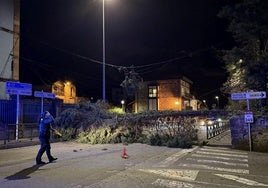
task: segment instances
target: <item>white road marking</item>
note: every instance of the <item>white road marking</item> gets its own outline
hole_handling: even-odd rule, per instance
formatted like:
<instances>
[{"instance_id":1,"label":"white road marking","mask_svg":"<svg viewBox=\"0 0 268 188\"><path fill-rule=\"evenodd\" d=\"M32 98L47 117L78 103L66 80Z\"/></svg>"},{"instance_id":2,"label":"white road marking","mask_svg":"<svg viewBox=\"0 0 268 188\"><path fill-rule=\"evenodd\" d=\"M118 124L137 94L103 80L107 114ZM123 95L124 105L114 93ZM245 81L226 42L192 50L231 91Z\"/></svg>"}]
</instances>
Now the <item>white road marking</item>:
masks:
<instances>
[{"instance_id":1,"label":"white road marking","mask_svg":"<svg viewBox=\"0 0 268 188\"><path fill-rule=\"evenodd\" d=\"M178 160L182 157L186 155L191 152L197 148L198 148L197 146L191 149L184 149L179 152L172 155L159 163L153 166L156 167L166 167L172 164Z\"/></svg>"},{"instance_id":2,"label":"white road marking","mask_svg":"<svg viewBox=\"0 0 268 188\"><path fill-rule=\"evenodd\" d=\"M217 159L226 160L235 161L248 162L248 159L243 159L224 157L219 156L207 155L196 154L192 154L193 157L197 157L208 158Z\"/></svg>"},{"instance_id":3,"label":"white road marking","mask_svg":"<svg viewBox=\"0 0 268 188\"><path fill-rule=\"evenodd\" d=\"M179 166L194 168L211 170L220 171L229 172L238 173L245 174L249 174L249 170L243 169L232 169L228 168L214 167L206 165L194 164L179 164Z\"/></svg>"},{"instance_id":4,"label":"white road marking","mask_svg":"<svg viewBox=\"0 0 268 188\"><path fill-rule=\"evenodd\" d=\"M259 186L268 187L268 184L265 184L261 183L251 180L244 178L239 177L237 176L226 174L214 174L217 176L225 178L231 180L244 184L252 186Z\"/></svg>"},{"instance_id":5,"label":"white road marking","mask_svg":"<svg viewBox=\"0 0 268 188\"><path fill-rule=\"evenodd\" d=\"M220 149L206 148L200 148L201 151L208 151L215 152L226 153L237 154L248 155L248 153L244 152L237 151L225 150Z\"/></svg>"},{"instance_id":6,"label":"white road marking","mask_svg":"<svg viewBox=\"0 0 268 188\"><path fill-rule=\"evenodd\" d=\"M186 170L168 169L139 169L139 171L151 173L157 174L165 177L177 179L187 181L193 181L195 180L197 176L199 171L197 170Z\"/></svg>"},{"instance_id":7,"label":"white road marking","mask_svg":"<svg viewBox=\"0 0 268 188\"><path fill-rule=\"evenodd\" d=\"M184 182L174 181L162 179L157 179L156 181L151 184L162 187L175 188L206 188L204 187L203 187L189 183Z\"/></svg>"},{"instance_id":8,"label":"white road marking","mask_svg":"<svg viewBox=\"0 0 268 188\"><path fill-rule=\"evenodd\" d=\"M237 166L248 167L248 164L242 163L238 163L228 162L216 160L206 160L200 159L188 158L185 160L196 161L200 163L211 163L222 164L230 166Z\"/></svg>"},{"instance_id":9,"label":"white road marking","mask_svg":"<svg viewBox=\"0 0 268 188\"><path fill-rule=\"evenodd\" d=\"M206 182L196 181L189 183L177 181L171 180L161 179L157 179L156 181L151 184L161 187L174 188L207 188L209 184L209 186L213 186L222 187L222 184L212 183ZM225 184L224 187L237 188L241 188L241 186L231 185Z\"/></svg>"},{"instance_id":10,"label":"white road marking","mask_svg":"<svg viewBox=\"0 0 268 188\"><path fill-rule=\"evenodd\" d=\"M224 153L210 152L200 151L195 152L199 154L214 155L225 156L232 157L247 158L249 157L246 155L231 154Z\"/></svg>"}]
</instances>

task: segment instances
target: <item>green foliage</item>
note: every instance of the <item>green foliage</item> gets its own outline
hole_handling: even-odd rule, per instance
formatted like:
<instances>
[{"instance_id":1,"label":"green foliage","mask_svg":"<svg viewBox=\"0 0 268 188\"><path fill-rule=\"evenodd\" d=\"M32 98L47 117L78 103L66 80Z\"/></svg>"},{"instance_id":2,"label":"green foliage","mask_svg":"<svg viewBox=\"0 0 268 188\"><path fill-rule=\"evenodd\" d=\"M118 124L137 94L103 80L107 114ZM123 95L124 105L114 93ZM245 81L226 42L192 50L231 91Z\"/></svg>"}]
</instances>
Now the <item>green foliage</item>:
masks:
<instances>
[{"instance_id":1,"label":"green foliage","mask_svg":"<svg viewBox=\"0 0 268 188\"><path fill-rule=\"evenodd\" d=\"M70 126L62 127L60 132L63 134L62 140L75 139L79 142L91 144L126 143L124 144L138 142L158 146L176 147L187 148L191 147L197 139L196 120L195 116L211 116L211 112L205 111L189 111L185 112L171 111L148 112L136 114L122 114L124 115L116 114L102 115L102 118L94 118L95 122L94 122L91 114L90 116L88 110L89 106L84 106L79 109L69 109L63 112L63 115L58 117L58 122L68 122L65 120L59 118L72 119L77 119L68 117L67 114L74 117L83 117L80 123L73 127L74 121L70 121ZM95 115L98 110L91 110L95 108L92 107L90 111Z\"/></svg>"},{"instance_id":2,"label":"green foliage","mask_svg":"<svg viewBox=\"0 0 268 188\"><path fill-rule=\"evenodd\" d=\"M108 113L113 114L124 114L125 113L122 108L116 107L112 107L114 108L109 108L107 111Z\"/></svg>"},{"instance_id":3,"label":"green foliage","mask_svg":"<svg viewBox=\"0 0 268 188\"><path fill-rule=\"evenodd\" d=\"M268 35L268 5L266 1L254 0L243 0L232 6L226 6L219 12L218 16L227 19L229 23L228 31L231 32L236 43L236 47L230 50L222 51L222 58L226 65L226 69L229 74L229 76L222 89L228 96L235 92L258 91L266 91L266 86L268 79L268 45L267 41ZM244 110L243 106L236 106L231 101L229 104L229 109L238 110ZM262 106L266 106L266 101L262 101Z\"/></svg>"}]
</instances>

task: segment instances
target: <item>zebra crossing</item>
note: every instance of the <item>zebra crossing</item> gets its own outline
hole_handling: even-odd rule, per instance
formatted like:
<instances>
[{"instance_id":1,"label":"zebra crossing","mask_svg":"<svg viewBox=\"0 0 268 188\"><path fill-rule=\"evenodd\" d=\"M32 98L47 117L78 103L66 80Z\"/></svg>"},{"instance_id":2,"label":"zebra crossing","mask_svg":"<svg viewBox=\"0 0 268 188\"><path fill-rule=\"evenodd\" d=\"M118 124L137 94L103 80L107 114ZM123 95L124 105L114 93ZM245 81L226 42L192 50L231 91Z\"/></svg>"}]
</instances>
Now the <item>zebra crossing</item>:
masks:
<instances>
[{"instance_id":1,"label":"zebra crossing","mask_svg":"<svg viewBox=\"0 0 268 188\"><path fill-rule=\"evenodd\" d=\"M268 184L258 182L246 177L248 177L250 173L249 170L249 165L248 152L242 151L235 151L228 148L212 147L208 147L197 148L193 150L183 151L174 155L159 163L158 167L167 167L166 164L167 164L178 169L177 171L173 169L150 170L151 172L167 177L167 174L173 174L173 180L159 178L151 184L158 186L170 188L171 187L201 187L245 187L247 186L252 187L268 187ZM198 176L201 172L206 174L210 174L212 181L202 181L198 180ZM229 185L225 184L223 185L215 183L215 180L217 177L225 180L231 183ZM179 156L182 158L177 158L177 162L174 158ZM190 179L192 181L187 181Z\"/></svg>"},{"instance_id":2,"label":"zebra crossing","mask_svg":"<svg viewBox=\"0 0 268 188\"><path fill-rule=\"evenodd\" d=\"M219 148L203 147L205 148L201 148L193 153L188 157L186 159L184 163L179 163L178 166L184 167L188 167L201 170L219 171L224 172L228 172L244 174L249 174L248 163L248 153L243 151L233 151L227 148Z\"/></svg>"}]
</instances>

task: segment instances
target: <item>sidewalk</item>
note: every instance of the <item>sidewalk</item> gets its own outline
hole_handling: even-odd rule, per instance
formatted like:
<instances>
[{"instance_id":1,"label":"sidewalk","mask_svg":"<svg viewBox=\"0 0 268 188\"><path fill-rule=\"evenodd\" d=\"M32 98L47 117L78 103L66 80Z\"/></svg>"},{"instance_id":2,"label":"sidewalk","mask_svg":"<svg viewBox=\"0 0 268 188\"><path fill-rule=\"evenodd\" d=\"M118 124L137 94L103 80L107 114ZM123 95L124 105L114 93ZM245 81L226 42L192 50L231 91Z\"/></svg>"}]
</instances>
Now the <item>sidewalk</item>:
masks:
<instances>
[{"instance_id":1,"label":"sidewalk","mask_svg":"<svg viewBox=\"0 0 268 188\"><path fill-rule=\"evenodd\" d=\"M232 148L231 139L231 133L230 129L228 130L227 130L219 135L213 138L209 139L207 144L208 146L212 146L225 147Z\"/></svg>"}]
</instances>

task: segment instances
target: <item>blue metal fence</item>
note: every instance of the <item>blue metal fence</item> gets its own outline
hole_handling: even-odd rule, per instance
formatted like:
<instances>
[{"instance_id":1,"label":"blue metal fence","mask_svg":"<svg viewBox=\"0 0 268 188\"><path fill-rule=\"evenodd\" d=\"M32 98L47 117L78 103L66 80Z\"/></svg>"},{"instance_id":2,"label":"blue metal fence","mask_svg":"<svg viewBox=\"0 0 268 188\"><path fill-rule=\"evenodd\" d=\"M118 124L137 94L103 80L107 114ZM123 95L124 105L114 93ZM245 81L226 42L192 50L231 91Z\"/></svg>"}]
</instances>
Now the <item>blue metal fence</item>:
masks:
<instances>
[{"instance_id":1,"label":"blue metal fence","mask_svg":"<svg viewBox=\"0 0 268 188\"><path fill-rule=\"evenodd\" d=\"M0 122L3 124L15 124L16 122L16 100L0 100ZM1 123L0 125L1 127Z\"/></svg>"}]
</instances>

